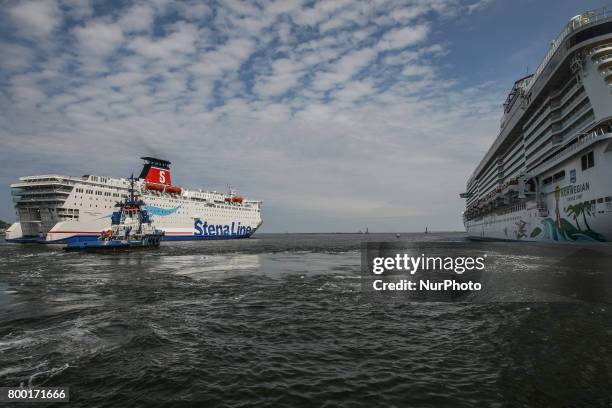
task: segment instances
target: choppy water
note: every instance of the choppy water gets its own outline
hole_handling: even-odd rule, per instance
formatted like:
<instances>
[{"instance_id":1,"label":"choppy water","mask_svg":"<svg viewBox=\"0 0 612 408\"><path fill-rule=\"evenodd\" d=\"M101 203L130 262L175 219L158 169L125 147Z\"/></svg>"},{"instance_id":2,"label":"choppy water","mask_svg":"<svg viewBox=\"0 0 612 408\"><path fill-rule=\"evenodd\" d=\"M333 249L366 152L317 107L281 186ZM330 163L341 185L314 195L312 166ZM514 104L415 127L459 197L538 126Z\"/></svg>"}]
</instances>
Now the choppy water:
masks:
<instances>
[{"instance_id":1,"label":"choppy water","mask_svg":"<svg viewBox=\"0 0 612 408\"><path fill-rule=\"evenodd\" d=\"M371 304L360 302L360 243L364 238L375 241L396 240L393 235L291 235L260 235L250 240L190 243L166 243L157 251L116 254L77 254L42 246L0 245L0 385L71 386L71 406L85 407L230 406L310 407L501 406L612 406L612 313L607 303L577 301L562 303L433 303ZM524 246L500 252L512 270L521 269L521 259L538 257ZM409 241L465 240L461 234L404 235L399 239Z\"/></svg>"}]
</instances>

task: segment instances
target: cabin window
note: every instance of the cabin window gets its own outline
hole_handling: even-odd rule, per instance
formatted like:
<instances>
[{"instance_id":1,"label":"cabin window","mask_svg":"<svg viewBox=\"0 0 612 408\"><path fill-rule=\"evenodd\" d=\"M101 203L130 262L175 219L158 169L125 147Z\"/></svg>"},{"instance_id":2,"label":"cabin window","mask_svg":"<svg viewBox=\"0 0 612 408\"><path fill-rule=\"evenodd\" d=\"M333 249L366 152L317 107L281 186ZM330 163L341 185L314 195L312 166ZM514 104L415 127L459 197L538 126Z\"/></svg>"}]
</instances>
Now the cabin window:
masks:
<instances>
[{"instance_id":1,"label":"cabin window","mask_svg":"<svg viewBox=\"0 0 612 408\"><path fill-rule=\"evenodd\" d=\"M553 179L552 177L553 176L549 177L543 180L543 184L546 185L552 183Z\"/></svg>"},{"instance_id":2,"label":"cabin window","mask_svg":"<svg viewBox=\"0 0 612 408\"><path fill-rule=\"evenodd\" d=\"M603 203L603 198L598 198L597 201L598 204Z\"/></svg>"},{"instance_id":3,"label":"cabin window","mask_svg":"<svg viewBox=\"0 0 612 408\"><path fill-rule=\"evenodd\" d=\"M564 170L555 174L554 173L553 180L555 181L560 180L565 178L565 172Z\"/></svg>"},{"instance_id":4,"label":"cabin window","mask_svg":"<svg viewBox=\"0 0 612 408\"><path fill-rule=\"evenodd\" d=\"M592 151L581 157L582 170L585 170L594 167L594 155Z\"/></svg>"}]
</instances>

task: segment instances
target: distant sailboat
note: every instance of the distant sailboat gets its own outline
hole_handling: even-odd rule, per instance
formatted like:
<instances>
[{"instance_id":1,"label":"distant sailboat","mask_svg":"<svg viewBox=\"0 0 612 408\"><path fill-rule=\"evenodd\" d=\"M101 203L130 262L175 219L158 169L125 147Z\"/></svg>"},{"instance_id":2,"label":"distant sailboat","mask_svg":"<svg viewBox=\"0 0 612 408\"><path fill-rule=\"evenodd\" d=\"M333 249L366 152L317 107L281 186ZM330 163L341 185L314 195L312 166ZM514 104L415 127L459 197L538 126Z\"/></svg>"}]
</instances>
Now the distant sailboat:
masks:
<instances>
[{"instance_id":1,"label":"distant sailboat","mask_svg":"<svg viewBox=\"0 0 612 408\"><path fill-rule=\"evenodd\" d=\"M426 226L425 230L425 234L428 234L428 227Z\"/></svg>"}]
</instances>

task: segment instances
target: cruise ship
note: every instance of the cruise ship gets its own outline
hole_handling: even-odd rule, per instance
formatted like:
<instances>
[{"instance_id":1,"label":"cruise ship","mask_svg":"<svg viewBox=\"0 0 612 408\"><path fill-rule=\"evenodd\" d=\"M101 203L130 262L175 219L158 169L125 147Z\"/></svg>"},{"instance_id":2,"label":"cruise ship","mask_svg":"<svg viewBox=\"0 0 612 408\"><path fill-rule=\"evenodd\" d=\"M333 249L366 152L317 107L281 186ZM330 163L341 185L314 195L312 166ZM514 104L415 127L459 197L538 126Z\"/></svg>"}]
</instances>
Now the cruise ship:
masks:
<instances>
[{"instance_id":1,"label":"cruise ship","mask_svg":"<svg viewBox=\"0 0 612 408\"><path fill-rule=\"evenodd\" d=\"M11 191L16 210L18 220L6 230L5 241L22 243L33 242L56 244L63 244L97 239L101 232L109 229L111 225L111 216L117 203L127 197L130 186L130 179L91 175L79 177L56 175L21 176L18 182L11 185ZM223 193L214 191L188 190L172 184L170 161L143 156L144 166L135 186L155 226L164 232L164 240L199 240L249 238L262 224L261 212L262 202L244 199L233 192Z\"/></svg>"},{"instance_id":2,"label":"cruise ship","mask_svg":"<svg viewBox=\"0 0 612 408\"><path fill-rule=\"evenodd\" d=\"M534 73L516 81L504 102L499 134L467 182L467 190L460 195L467 200L463 218L468 236L475 239L542 241L611 241L612 235L612 8L603 8L574 16L553 42L543 60Z\"/></svg>"}]
</instances>

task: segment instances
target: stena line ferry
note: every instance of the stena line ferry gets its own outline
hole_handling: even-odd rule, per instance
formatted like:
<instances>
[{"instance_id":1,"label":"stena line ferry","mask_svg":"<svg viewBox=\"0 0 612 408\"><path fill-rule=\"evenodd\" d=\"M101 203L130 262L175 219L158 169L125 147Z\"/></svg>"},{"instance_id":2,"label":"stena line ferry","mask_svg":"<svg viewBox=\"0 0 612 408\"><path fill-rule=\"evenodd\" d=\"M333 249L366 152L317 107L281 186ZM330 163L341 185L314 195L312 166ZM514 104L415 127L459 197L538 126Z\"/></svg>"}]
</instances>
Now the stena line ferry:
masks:
<instances>
[{"instance_id":1,"label":"stena line ferry","mask_svg":"<svg viewBox=\"0 0 612 408\"><path fill-rule=\"evenodd\" d=\"M469 237L479 239L542 241L612 241L612 8L602 8L573 17L553 43L540 65L534 73L516 81L505 102L499 135L467 182L467 191L460 195L467 200L463 218Z\"/></svg>"},{"instance_id":2,"label":"stena line ferry","mask_svg":"<svg viewBox=\"0 0 612 408\"><path fill-rule=\"evenodd\" d=\"M56 175L22 176L18 182L11 185L11 191L17 214L18 220L7 229L5 239L9 242L33 242L61 244L92 240L111 227L111 216L116 203L127 199L130 187L130 179L90 175L79 177ZM172 184L170 161L143 156L144 166L140 175L134 184L154 225L164 232L163 240L199 240L249 238L260 226L262 201L245 200L233 192L221 193L215 191L187 190Z\"/></svg>"}]
</instances>

